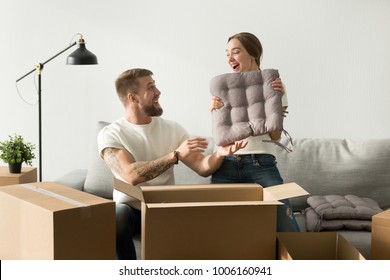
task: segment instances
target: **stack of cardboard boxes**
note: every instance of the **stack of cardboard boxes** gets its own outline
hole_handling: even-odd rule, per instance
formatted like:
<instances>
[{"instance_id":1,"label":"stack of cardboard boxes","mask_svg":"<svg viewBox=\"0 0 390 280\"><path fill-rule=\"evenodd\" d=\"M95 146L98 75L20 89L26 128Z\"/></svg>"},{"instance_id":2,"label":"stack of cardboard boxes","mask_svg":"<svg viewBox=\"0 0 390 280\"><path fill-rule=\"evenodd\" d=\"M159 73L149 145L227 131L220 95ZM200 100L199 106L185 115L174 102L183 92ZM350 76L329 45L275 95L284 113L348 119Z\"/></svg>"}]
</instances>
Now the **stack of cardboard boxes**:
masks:
<instances>
[{"instance_id":1,"label":"stack of cardboard boxes","mask_svg":"<svg viewBox=\"0 0 390 280\"><path fill-rule=\"evenodd\" d=\"M264 260L287 259L365 259L358 251L341 236L335 233L276 233L276 206L281 204L280 200L309 194L297 184L292 183L271 187L263 188L257 184L199 185L136 187L119 180L115 180L114 188L142 201L142 233L141 242L142 250L141 255L142 259L224 259L243 260L247 259Z\"/></svg>"},{"instance_id":2,"label":"stack of cardboard boxes","mask_svg":"<svg viewBox=\"0 0 390 280\"><path fill-rule=\"evenodd\" d=\"M142 201L142 222L141 253L142 259L231 259L235 260L246 259L265 260L286 259L365 259L360 253L340 235L330 232L308 233L276 233L276 209L282 199L308 195L304 189L294 183L265 188L255 184L201 185L184 185L136 187L115 179L115 188ZM113 201L105 199L61 185L47 182L8 185L0 187L0 259L115 259L115 205ZM390 211L386 211L373 217L372 244L372 259L390 259L390 241Z\"/></svg>"}]
</instances>

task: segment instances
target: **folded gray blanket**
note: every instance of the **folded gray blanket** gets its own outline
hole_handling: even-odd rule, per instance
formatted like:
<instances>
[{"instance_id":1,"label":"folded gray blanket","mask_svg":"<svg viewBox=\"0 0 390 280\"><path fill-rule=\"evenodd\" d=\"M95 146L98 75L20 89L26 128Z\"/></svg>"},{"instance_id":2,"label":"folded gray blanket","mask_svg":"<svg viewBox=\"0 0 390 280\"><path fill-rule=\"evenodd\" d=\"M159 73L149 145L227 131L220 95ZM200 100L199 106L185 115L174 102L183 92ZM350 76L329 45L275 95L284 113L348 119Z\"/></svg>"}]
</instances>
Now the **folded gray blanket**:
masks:
<instances>
[{"instance_id":1,"label":"folded gray blanket","mask_svg":"<svg viewBox=\"0 0 390 280\"><path fill-rule=\"evenodd\" d=\"M310 207L305 210L306 218L306 231L338 230L342 229L355 230L362 230L371 231L371 220L372 216L382 211L383 211L379 206L378 202L370 198L360 197L353 195L328 195L324 196L310 196L307 201Z\"/></svg>"}]
</instances>

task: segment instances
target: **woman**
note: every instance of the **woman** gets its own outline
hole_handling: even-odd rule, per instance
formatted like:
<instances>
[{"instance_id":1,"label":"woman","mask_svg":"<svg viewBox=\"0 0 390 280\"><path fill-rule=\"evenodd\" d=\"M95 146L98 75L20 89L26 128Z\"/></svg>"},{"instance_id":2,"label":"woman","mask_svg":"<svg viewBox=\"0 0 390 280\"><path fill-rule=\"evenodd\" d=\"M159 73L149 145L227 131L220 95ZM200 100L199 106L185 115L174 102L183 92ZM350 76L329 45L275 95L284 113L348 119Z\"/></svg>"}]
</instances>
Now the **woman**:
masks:
<instances>
[{"instance_id":1,"label":"woman","mask_svg":"<svg viewBox=\"0 0 390 280\"><path fill-rule=\"evenodd\" d=\"M212 175L211 180L212 184L233 183L257 183L264 187L283 184L283 180L276 165L275 150L276 148L274 144L264 142L261 140L276 140L280 139L282 131L270 133L266 135L252 136L246 139L248 142L245 148L241 149L232 156L226 156L220 168ZM228 40L226 52L229 65L235 73L254 71L260 71L260 62L263 50L259 40L254 34L244 32L231 36ZM299 231L298 225L293 214L289 200L283 200L284 205L277 206L277 231ZM279 78L272 82L273 89L279 91L283 94L282 102L284 109L287 108L287 100L281 80ZM223 108L223 102L217 97L213 97L210 107L210 111Z\"/></svg>"}]
</instances>

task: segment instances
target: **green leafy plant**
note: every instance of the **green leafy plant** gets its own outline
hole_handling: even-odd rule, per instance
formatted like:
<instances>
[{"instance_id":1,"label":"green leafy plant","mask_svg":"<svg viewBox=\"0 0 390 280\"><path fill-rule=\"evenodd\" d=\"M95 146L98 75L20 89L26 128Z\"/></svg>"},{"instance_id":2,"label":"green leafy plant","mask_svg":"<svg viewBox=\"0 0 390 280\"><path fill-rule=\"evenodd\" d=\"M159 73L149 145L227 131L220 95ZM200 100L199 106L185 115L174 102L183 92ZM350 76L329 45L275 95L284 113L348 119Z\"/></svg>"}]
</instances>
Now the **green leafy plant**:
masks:
<instances>
[{"instance_id":1,"label":"green leafy plant","mask_svg":"<svg viewBox=\"0 0 390 280\"><path fill-rule=\"evenodd\" d=\"M8 135L9 139L0 143L0 159L5 163L12 164L25 162L28 165L32 166L32 159L35 159L35 153L34 155L35 146L31 143L25 142L22 136L16 134L13 136Z\"/></svg>"}]
</instances>

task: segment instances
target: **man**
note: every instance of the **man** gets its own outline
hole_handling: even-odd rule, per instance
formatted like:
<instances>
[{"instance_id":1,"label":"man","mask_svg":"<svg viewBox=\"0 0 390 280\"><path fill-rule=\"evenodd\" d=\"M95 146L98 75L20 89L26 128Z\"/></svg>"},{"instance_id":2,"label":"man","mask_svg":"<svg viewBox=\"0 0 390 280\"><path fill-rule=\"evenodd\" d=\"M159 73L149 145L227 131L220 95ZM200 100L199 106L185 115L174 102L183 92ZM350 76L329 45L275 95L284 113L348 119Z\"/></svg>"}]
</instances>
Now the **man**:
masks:
<instances>
[{"instance_id":1,"label":"man","mask_svg":"<svg viewBox=\"0 0 390 280\"><path fill-rule=\"evenodd\" d=\"M98 146L100 154L113 173L115 177L134 185L174 185L173 165L181 161L202 176L209 176L219 167L225 157L246 146L246 141L240 141L219 149L211 155L205 156L203 152L208 144L205 138L190 138L186 130L176 122L160 118L163 112L159 102L161 93L157 88L151 71L146 69L132 69L124 72L118 77L115 83L118 96L125 108L125 116L101 130L98 136ZM140 202L120 192L114 190L113 198L116 203L117 245L117 259L136 259L136 254L132 237L140 232L141 223L140 212Z\"/></svg>"}]
</instances>

